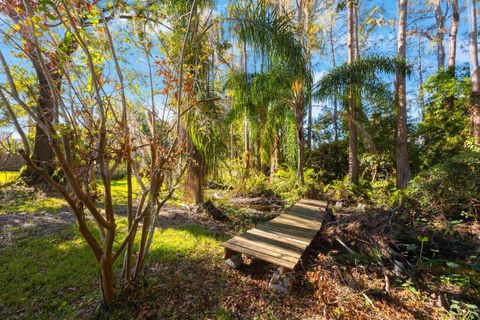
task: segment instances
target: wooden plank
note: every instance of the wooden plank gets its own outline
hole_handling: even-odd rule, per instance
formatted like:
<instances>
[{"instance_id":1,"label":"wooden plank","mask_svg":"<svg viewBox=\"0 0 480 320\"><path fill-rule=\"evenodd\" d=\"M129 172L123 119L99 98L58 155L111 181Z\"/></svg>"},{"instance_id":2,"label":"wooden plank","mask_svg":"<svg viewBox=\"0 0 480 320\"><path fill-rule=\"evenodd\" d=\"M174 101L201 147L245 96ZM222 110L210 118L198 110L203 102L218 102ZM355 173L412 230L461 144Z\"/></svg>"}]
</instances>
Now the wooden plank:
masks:
<instances>
[{"instance_id":1,"label":"wooden plank","mask_svg":"<svg viewBox=\"0 0 480 320\"><path fill-rule=\"evenodd\" d=\"M298 243L305 246L305 247L309 245L310 243L311 242L306 239L302 239L297 237L288 236L282 233L281 233L274 231L267 231L256 228L255 228L248 231L246 232L259 235L263 235L266 237L272 237L283 240L284 241L290 241L293 243Z\"/></svg>"},{"instance_id":2,"label":"wooden plank","mask_svg":"<svg viewBox=\"0 0 480 320\"><path fill-rule=\"evenodd\" d=\"M302 220L306 222L320 222L323 218L322 212L315 212L311 214L306 215L306 214L299 213L290 209L286 209L284 213L277 217L277 218L283 216L288 216L294 219L301 220Z\"/></svg>"},{"instance_id":3,"label":"wooden plank","mask_svg":"<svg viewBox=\"0 0 480 320\"><path fill-rule=\"evenodd\" d=\"M271 223L265 224L258 227L256 228L261 230L270 231L274 231L290 236L299 238L310 242L316 232L315 230L299 228L295 228L291 226L287 226L283 224L280 224L272 222Z\"/></svg>"},{"instance_id":4,"label":"wooden plank","mask_svg":"<svg viewBox=\"0 0 480 320\"><path fill-rule=\"evenodd\" d=\"M294 261L298 260L303 253L304 249L291 247L286 246L279 243L275 244L273 241L269 243L265 241L259 241L255 240L255 237L250 237L244 234L241 236L235 237L227 242L233 244L240 246L248 247L257 252L268 253L268 254L273 253L280 255L280 257L285 257L285 259L290 261Z\"/></svg>"},{"instance_id":5,"label":"wooden plank","mask_svg":"<svg viewBox=\"0 0 480 320\"><path fill-rule=\"evenodd\" d=\"M303 253L320 229L324 218L323 212L327 206L326 202L310 199L303 199L279 216L221 244L227 249L246 254L286 268L293 269L300 259Z\"/></svg>"},{"instance_id":6,"label":"wooden plank","mask_svg":"<svg viewBox=\"0 0 480 320\"><path fill-rule=\"evenodd\" d=\"M257 252L249 248L236 245L225 241L222 245L227 248L233 250L237 252L241 252L250 256L269 262L276 265L285 267L289 269L293 269L298 262L298 260L295 262L285 260L278 256L274 254L268 254L260 252Z\"/></svg>"},{"instance_id":7,"label":"wooden plank","mask_svg":"<svg viewBox=\"0 0 480 320\"><path fill-rule=\"evenodd\" d=\"M314 205L307 203L298 202L291 207L289 208L295 207L297 208L308 209L312 211L319 211L323 210L322 208L315 205Z\"/></svg>"},{"instance_id":8,"label":"wooden plank","mask_svg":"<svg viewBox=\"0 0 480 320\"><path fill-rule=\"evenodd\" d=\"M301 242L293 241L287 238L279 236L269 232L256 232L257 229L252 229L237 237L242 238L250 240L277 246L295 252L299 250L303 251L308 244L305 244L305 242Z\"/></svg>"},{"instance_id":9,"label":"wooden plank","mask_svg":"<svg viewBox=\"0 0 480 320\"><path fill-rule=\"evenodd\" d=\"M325 211L319 211L307 210L290 207L290 208L286 209L283 214L289 214L297 216L301 218L308 219L315 221L323 221Z\"/></svg>"},{"instance_id":10,"label":"wooden plank","mask_svg":"<svg viewBox=\"0 0 480 320\"><path fill-rule=\"evenodd\" d=\"M283 227L280 228L274 225L270 224L263 224L254 229L258 230L280 234L285 237L287 237L295 239L299 241L302 241L310 243L312 238L311 235L306 235L302 233L298 233L293 230L287 230Z\"/></svg>"},{"instance_id":11,"label":"wooden plank","mask_svg":"<svg viewBox=\"0 0 480 320\"><path fill-rule=\"evenodd\" d=\"M270 221L268 224L275 227L279 229L283 229L287 233L293 233L297 234L311 237L313 240L313 236L317 233L318 230L307 228L300 226L295 226L286 224L282 222Z\"/></svg>"},{"instance_id":12,"label":"wooden plank","mask_svg":"<svg viewBox=\"0 0 480 320\"><path fill-rule=\"evenodd\" d=\"M287 225L298 226L296 227L301 227L313 230L318 230L321 225L321 222L320 222L304 219L299 218L293 215L286 214L282 214L282 215L272 220L274 222L279 223L283 223Z\"/></svg>"},{"instance_id":13,"label":"wooden plank","mask_svg":"<svg viewBox=\"0 0 480 320\"><path fill-rule=\"evenodd\" d=\"M285 210L286 213L293 213L298 215L302 215L306 217L313 217L315 213L322 213L322 211L318 210L319 211L312 210L308 208L295 205Z\"/></svg>"},{"instance_id":14,"label":"wooden plank","mask_svg":"<svg viewBox=\"0 0 480 320\"><path fill-rule=\"evenodd\" d=\"M322 200L308 199L301 199L299 202L299 203L311 205L316 206L322 209L323 210L325 210L328 206L327 202Z\"/></svg>"}]
</instances>

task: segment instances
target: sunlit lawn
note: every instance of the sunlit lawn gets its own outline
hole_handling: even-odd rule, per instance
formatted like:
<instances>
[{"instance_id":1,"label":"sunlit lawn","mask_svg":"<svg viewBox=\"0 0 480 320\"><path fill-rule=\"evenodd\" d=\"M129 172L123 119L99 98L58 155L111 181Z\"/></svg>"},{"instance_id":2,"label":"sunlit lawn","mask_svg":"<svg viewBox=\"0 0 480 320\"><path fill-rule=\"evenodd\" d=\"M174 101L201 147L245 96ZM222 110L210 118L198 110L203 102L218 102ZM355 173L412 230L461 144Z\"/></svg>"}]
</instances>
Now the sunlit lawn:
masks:
<instances>
[{"instance_id":1,"label":"sunlit lawn","mask_svg":"<svg viewBox=\"0 0 480 320\"><path fill-rule=\"evenodd\" d=\"M84 308L87 304L91 306L100 295L97 278L98 270L95 260L88 247L81 237L76 227L72 225L57 233L40 237L26 237L0 250L0 318L8 319L16 315L20 318L39 319L57 319L72 318L77 310ZM218 244L221 239L215 238L209 230L196 226L186 226L182 229L172 229L156 230L151 249L150 261L172 264L184 259L193 260L208 257L214 261L221 259L221 250ZM120 218L118 223L121 238L126 230L126 219ZM120 267L121 261L117 261L117 271Z\"/></svg>"},{"instance_id":2,"label":"sunlit lawn","mask_svg":"<svg viewBox=\"0 0 480 320\"><path fill-rule=\"evenodd\" d=\"M46 211L54 213L67 206L66 202L63 198L54 196L48 196L41 192L36 192L25 187L10 188L10 185L19 178L20 172L0 171L0 189L3 193L3 198L0 202L0 214L20 212L27 212L29 213Z\"/></svg>"},{"instance_id":3,"label":"sunlit lawn","mask_svg":"<svg viewBox=\"0 0 480 320\"><path fill-rule=\"evenodd\" d=\"M20 318L35 319L57 319L74 318L79 309L94 305L100 295L98 284L98 270L94 257L74 224L59 229L53 229L55 233L49 233L38 236L21 229L10 230L16 233L16 239L0 248L0 319ZM209 230L198 226L186 226L180 229L156 229L148 261L171 265L179 260L186 261L207 258L211 261L221 261L220 239ZM27 189L22 187L11 192L7 189L8 200L0 204L0 214L20 212L38 213L47 212L54 213L67 206L66 201L57 196L49 196ZM126 179L112 181L112 192L115 204L119 206L125 205L127 200L127 186ZM121 217L117 221L118 230L116 246L118 246L127 231L126 219ZM18 177L18 173L0 173L1 182L12 181ZM138 194L139 188L138 183L134 181L134 196ZM118 272L121 265L120 258L116 266Z\"/></svg>"},{"instance_id":4,"label":"sunlit lawn","mask_svg":"<svg viewBox=\"0 0 480 320\"><path fill-rule=\"evenodd\" d=\"M0 214L20 212L33 213L47 211L45 212L55 213L64 208L68 207L67 203L60 195L46 195L40 192L36 194L18 192L15 196L11 194L9 200L0 202ZM112 193L113 201L115 206L125 206L127 202L127 183L126 179L122 179L112 181ZM18 178L18 172L4 172L0 172L0 186L4 186ZM136 199L140 191L140 187L134 178L132 182L133 190L133 198ZM101 181L99 183L100 194L103 190Z\"/></svg>"},{"instance_id":5,"label":"sunlit lawn","mask_svg":"<svg viewBox=\"0 0 480 320\"><path fill-rule=\"evenodd\" d=\"M8 203L4 204L0 204L0 214L20 212L34 213L37 212L46 212L55 213L67 206L67 202L63 198L51 196L47 196L47 197L23 199L14 199Z\"/></svg>"},{"instance_id":6,"label":"sunlit lawn","mask_svg":"<svg viewBox=\"0 0 480 320\"><path fill-rule=\"evenodd\" d=\"M0 186L4 185L11 182L15 180L19 177L19 172L15 171L0 171Z\"/></svg>"}]
</instances>

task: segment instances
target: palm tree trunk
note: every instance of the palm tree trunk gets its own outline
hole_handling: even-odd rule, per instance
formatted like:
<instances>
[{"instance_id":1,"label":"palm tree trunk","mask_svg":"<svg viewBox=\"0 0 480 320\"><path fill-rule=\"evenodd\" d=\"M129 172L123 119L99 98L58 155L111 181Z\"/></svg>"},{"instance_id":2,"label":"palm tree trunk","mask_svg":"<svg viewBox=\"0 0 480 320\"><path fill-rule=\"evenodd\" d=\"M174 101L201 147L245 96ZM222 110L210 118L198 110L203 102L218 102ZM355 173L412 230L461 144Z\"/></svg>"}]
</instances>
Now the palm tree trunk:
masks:
<instances>
[{"instance_id":1,"label":"palm tree trunk","mask_svg":"<svg viewBox=\"0 0 480 320\"><path fill-rule=\"evenodd\" d=\"M74 37L70 37L71 33L65 33L64 37L57 47L56 51L52 52L49 69L44 70L39 63L39 59L35 55L35 50L31 49L30 58L35 70L39 87L37 116L43 121L49 123L56 123L58 120L58 107L56 105L54 96L48 81L49 78L55 82L58 91L60 91L61 81L64 75L62 69L57 65L60 56L64 59L71 56L76 51L78 44ZM49 175L53 174L55 167L55 157L47 135L37 123L35 130L34 146L33 150L32 159L36 165L47 171ZM22 174L28 184L33 185L44 183L44 179L37 173L29 168ZM78 25L83 28L83 21ZM30 39L26 42L30 43Z\"/></svg>"},{"instance_id":2,"label":"palm tree trunk","mask_svg":"<svg viewBox=\"0 0 480 320\"><path fill-rule=\"evenodd\" d=\"M296 177L303 185L304 181L304 176L303 172L304 166L304 141L303 118L304 114L303 107L304 107L303 100L301 100L296 102L295 112L297 143L297 175Z\"/></svg>"},{"instance_id":3,"label":"palm tree trunk","mask_svg":"<svg viewBox=\"0 0 480 320\"><path fill-rule=\"evenodd\" d=\"M471 77L472 81L472 89L470 98L471 106L471 112L472 134L473 135L475 144L480 144L480 94L479 75L479 71L477 35L477 30L476 7L475 0L471 0L470 16L471 20L470 41L470 56L472 67L472 73Z\"/></svg>"},{"instance_id":4,"label":"palm tree trunk","mask_svg":"<svg viewBox=\"0 0 480 320\"><path fill-rule=\"evenodd\" d=\"M313 127L312 108L313 108L312 101L309 102L308 111L308 116L307 114L308 120L308 125L307 140L308 138L307 145L308 149L311 150L312 148Z\"/></svg>"},{"instance_id":5,"label":"palm tree trunk","mask_svg":"<svg viewBox=\"0 0 480 320\"><path fill-rule=\"evenodd\" d=\"M249 127L249 123L246 111L245 112L243 125L244 131L244 161L245 177L248 178L250 171L250 142ZM242 58L243 68L245 76L247 77L248 73L248 66L247 45L245 41L243 43Z\"/></svg>"},{"instance_id":6,"label":"palm tree trunk","mask_svg":"<svg viewBox=\"0 0 480 320\"><path fill-rule=\"evenodd\" d=\"M274 142L273 147L271 160L270 169L270 179L272 179L275 174L278 170L279 169L280 157L280 139L279 135L278 130L275 130Z\"/></svg>"},{"instance_id":7,"label":"palm tree trunk","mask_svg":"<svg viewBox=\"0 0 480 320\"><path fill-rule=\"evenodd\" d=\"M266 122L267 115L268 111L268 105L262 103L259 108L259 126L258 131L259 129L257 140L257 146L258 166L259 164L258 170L266 175L266 160L262 154L262 149L264 129ZM261 55L260 72L262 75L264 71L265 57L265 53L262 49L260 53Z\"/></svg>"},{"instance_id":8,"label":"palm tree trunk","mask_svg":"<svg viewBox=\"0 0 480 320\"><path fill-rule=\"evenodd\" d=\"M186 178L187 179L185 187L185 200L195 204L199 204L203 202L204 198L203 191L206 169L205 162L203 156L193 145L191 142L192 151L190 153L190 158L189 160Z\"/></svg>"},{"instance_id":9,"label":"palm tree trunk","mask_svg":"<svg viewBox=\"0 0 480 320\"><path fill-rule=\"evenodd\" d=\"M406 87L406 82L405 73L397 70L396 81L397 111L396 130L396 156L397 178L397 187L403 189L407 187L410 179L410 168L408 159L407 138L408 140L407 123ZM406 58L406 28L407 18L408 0L398 0L398 27L397 50L397 54L399 58L405 60Z\"/></svg>"},{"instance_id":10,"label":"palm tree trunk","mask_svg":"<svg viewBox=\"0 0 480 320\"><path fill-rule=\"evenodd\" d=\"M356 128L353 121L348 121L349 139L349 179L351 183L357 183L359 176L359 165L358 154L357 135ZM353 63L355 58L356 45L355 42L355 32L354 28L355 24L354 19L355 15L354 10L354 4L353 0L350 0L348 4L348 44L347 42L348 50L348 59L349 63ZM355 121L356 117L356 110L354 92L353 88L350 88L349 92L348 101L348 108L349 118Z\"/></svg>"}]
</instances>

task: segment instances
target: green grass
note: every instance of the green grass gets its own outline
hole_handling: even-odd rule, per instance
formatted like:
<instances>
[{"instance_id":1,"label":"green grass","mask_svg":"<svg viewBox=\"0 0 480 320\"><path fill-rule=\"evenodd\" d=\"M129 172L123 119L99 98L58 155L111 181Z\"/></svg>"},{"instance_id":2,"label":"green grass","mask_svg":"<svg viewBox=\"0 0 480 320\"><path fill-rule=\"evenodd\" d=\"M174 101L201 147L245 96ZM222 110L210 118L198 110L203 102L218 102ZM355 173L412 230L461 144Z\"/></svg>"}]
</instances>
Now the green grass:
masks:
<instances>
[{"instance_id":1,"label":"green grass","mask_svg":"<svg viewBox=\"0 0 480 320\"><path fill-rule=\"evenodd\" d=\"M68 206L67 202L62 198L57 197L53 196L49 196L39 199L35 198L23 199L16 199L5 204L0 204L0 214L5 214L9 213L22 212L33 213L46 212L55 213Z\"/></svg>"},{"instance_id":2,"label":"green grass","mask_svg":"<svg viewBox=\"0 0 480 320\"><path fill-rule=\"evenodd\" d=\"M4 185L11 182L15 180L19 177L19 172L13 171L0 171L0 186Z\"/></svg>"},{"instance_id":3,"label":"green grass","mask_svg":"<svg viewBox=\"0 0 480 320\"><path fill-rule=\"evenodd\" d=\"M94 305L100 296L98 284L98 267L90 249L86 244L75 225L71 225L54 233L40 236L29 236L26 231L19 228L13 230L18 236L6 248L0 248L0 319L16 317L31 319L54 319L74 318L77 310ZM214 263L222 260L222 251L219 245L220 239L209 230L198 226L185 226L181 228L156 229L148 261L174 266L179 263L191 263L200 259L208 259ZM56 212L68 206L65 200L56 196L48 196L39 191L20 185L7 185L0 189L4 196L0 204L0 214L23 212L38 214L45 212ZM124 206L127 201L127 186L126 179L112 181L112 191L115 206ZM117 247L127 233L127 220L121 217L117 219ZM121 266L122 259L118 259L116 265L117 273ZM139 185L134 181L134 191L139 192ZM136 248L139 239L136 239ZM98 232L94 232L98 238Z\"/></svg>"},{"instance_id":4,"label":"green grass","mask_svg":"<svg viewBox=\"0 0 480 320\"><path fill-rule=\"evenodd\" d=\"M0 250L0 265L2 266L0 274L0 311L0 318L11 318L16 310L24 308L26 312L21 317L42 319L51 318L64 318L71 314L74 303L78 303L83 295L87 300L99 295L93 283L97 273L97 268L93 256L74 226L72 226L59 233L37 238L26 238L6 248Z\"/></svg>"},{"instance_id":5,"label":"green grass","mask_svg":"<svg viewBox=\"0 0 480 320\"><path fill-rule=\"evenodd\" d=\"M29 188L20 186L12 190L5 190L6 196L0 203L0 214L20 212L34 213L39 212L48 212L55 213L64 208L68 208L68 204L60 195L47 195ZM125 206L127 202L127 183L125 178L124 179L112 181L112 192L113 202L115 206ZM0 187L9 188L8 183L13 181L19 176L18 172L0 172ZM132 183L134 192L134 199L136 199L140 190L137 181L134 179ZM99 180L99 187L100 191L103 191L101 182Z\"/></svg>"},{"instance_id":6,"label":"green grass","mask_svg":"<svg viewBox=\"0 0 480 320\"><path fill-rule=\"evenodd\" d=\"M31 237L16 241L13 245L0 250L0 318L9 318L16 314L22 318L31 319L72 318L77 310L82 308L87 304L91 305L100 295L97 278L98 270L94 257L75 226L71 225L59 233L35 238ZM221 249L218 244L222 239L217 238L207 229L197 226L186 226L181 229L168 228L163 230L157 229L153 240L149 261L172 265L188 259L189 261L207 257L211 259L221 261ZM125 218L118 219L119 241L124 235L127 227ZM121 259L118 259L116 268L120 268ZM24 313L15 313L24 308Z\"/></svg>"},{"instance_id":7,"label":"green grass","mask_svg":"<svg viewBox=\"0 0 480 320\"><path fill-rule=\"evenodd\" d=\"M128 194L127 189L127 182L126 178L118 180L113 180L111 184L111 188L113 201L115 205L126 205L127 201ZM135 199L140 195L141 189L136 179L132 179L133 199ZM100 180L99 183L99 187L103 192L103 186Z\"/></svg>"}]
</instances>

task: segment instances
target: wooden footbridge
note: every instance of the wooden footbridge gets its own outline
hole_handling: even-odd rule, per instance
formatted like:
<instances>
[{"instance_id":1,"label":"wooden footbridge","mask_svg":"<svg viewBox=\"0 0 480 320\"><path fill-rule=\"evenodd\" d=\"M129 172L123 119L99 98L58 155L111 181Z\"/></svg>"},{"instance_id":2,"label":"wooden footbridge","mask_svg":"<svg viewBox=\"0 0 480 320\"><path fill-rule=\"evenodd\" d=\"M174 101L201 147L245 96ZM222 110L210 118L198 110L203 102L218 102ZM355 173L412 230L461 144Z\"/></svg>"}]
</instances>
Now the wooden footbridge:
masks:
<instances>
[{"instance_id":1,"label":"wooden footbridge","mask_svg":"<svg viewBox=\"0 0 480 320\"><path fill-rule=\"evenodd\" d=\"M242 254L248 255L273 264L279 267L270 284L271 287L279 282L281 292L287 290L285 282L280 283L280 277L295 268L305 251L319 231L326 214L327 203L323 201L308 199L303 199L291 207L285 210L285 212L277 217L221 244L225 249L225 257L227 264L234 268L238 268L242 263Z\"/></svg>"}]
</instances>

